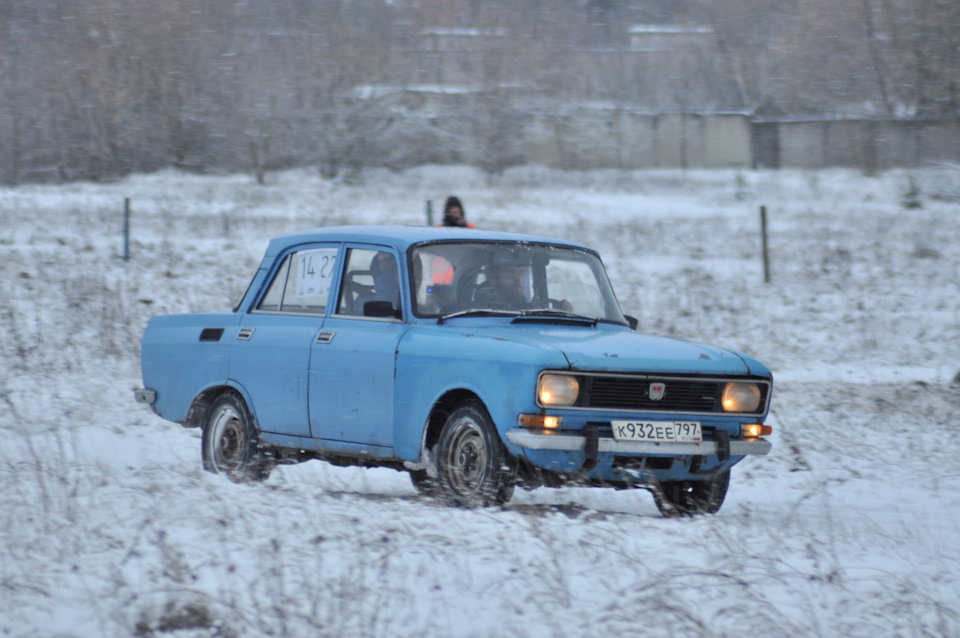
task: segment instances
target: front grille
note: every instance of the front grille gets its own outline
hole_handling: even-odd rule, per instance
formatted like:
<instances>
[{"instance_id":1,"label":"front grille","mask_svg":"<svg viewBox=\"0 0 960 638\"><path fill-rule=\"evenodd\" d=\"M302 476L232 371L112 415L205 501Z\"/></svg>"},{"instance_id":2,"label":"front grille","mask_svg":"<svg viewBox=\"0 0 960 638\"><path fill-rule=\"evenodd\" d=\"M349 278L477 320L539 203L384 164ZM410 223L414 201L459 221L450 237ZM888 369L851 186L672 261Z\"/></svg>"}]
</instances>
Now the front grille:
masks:
<instances>
[{"instance_id":1,"label":"front grille","mask_svg":"<svg viewBox=\"0 0 960 638\"><path fill-rule=\"evenodd\" d=\"M729 379L685 377L666 377L642 375L579 375L580 394L574 408L606 410L681 413L723 413L721 398L725 384L730 381L750 381L759 385L761 392L761 403L755 414L765 413L769 391L769 384L766 380L738 378ZM663 384L663 395L658 399L651 398L651 385Z\"/></svg>"}]
</instances>

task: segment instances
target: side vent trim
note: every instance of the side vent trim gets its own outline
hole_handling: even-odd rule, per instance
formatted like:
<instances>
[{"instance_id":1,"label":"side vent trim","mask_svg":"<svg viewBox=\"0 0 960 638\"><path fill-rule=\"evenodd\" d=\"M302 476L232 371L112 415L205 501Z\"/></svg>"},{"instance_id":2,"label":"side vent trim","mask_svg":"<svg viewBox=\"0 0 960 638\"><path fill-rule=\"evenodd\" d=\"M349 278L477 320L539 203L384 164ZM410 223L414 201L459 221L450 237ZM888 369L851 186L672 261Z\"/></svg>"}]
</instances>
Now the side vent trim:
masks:
<instances>
[{"instance_id":1,"label":"side vent trim","mask_svg":"<svg viewBox=\"0 0 960 638\"><path fill-rule=\"evenodd\" d=\"M253 328L241 328L236 339L241 340L250 340L256 330Z\"/></svg>"},{"instance_id":2,"label":"side vent trim","mask_svg":"<svg viewBox=\"0 0 960 638\"><path fill-rule=\"evenodd\" d=\"M200 334L199 341L204 342L216 342L220 340L223 334L224 330L223 328L204 328Z\"/></svg>"}]
</instances>

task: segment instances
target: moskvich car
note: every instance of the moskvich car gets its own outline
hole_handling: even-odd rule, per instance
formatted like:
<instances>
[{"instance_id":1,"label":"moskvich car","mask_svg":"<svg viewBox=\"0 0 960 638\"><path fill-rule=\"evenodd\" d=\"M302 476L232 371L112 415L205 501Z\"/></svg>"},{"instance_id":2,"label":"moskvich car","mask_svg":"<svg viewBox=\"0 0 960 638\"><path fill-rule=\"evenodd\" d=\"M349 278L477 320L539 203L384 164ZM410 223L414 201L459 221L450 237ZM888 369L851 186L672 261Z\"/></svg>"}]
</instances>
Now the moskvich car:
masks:
<instances>
[{"instance_id":1,"label":"moskvich car","mask_svg":"<svg viewBox=\"0 0 960 638\"><path fill-rule=\"evenodd\" d=\"M636 321L622 313L598 254L584 245L550 238L466 229L373 226L315 229L273 239L245 294L232 311L154 317L142 336L142 387L136 396L162 418L202 430L203 467L236 480L264 479L275 465L318 458L337 464L392 467L409 473L417 489L457 505L482 506L508 502L515 487L578 485L647 489L664 515L687 515L717 512L728 489L731 467L749 455L765 455L771 448L765 423L772 395L772 373L754 358L721 348L636 332Z\"/></svg>"}]
</instances>

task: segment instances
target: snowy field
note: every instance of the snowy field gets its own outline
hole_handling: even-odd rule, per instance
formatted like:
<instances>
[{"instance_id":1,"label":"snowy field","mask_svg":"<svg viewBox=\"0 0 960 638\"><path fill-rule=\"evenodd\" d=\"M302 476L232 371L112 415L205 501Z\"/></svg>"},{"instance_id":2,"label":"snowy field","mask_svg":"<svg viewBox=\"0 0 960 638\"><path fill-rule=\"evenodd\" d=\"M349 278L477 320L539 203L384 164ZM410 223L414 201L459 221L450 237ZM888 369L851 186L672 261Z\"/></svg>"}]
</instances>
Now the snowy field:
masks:
<instances>
[{"instance_id":1,"label":"snowy field","mask_svg":"<svg viewBox=\"0 0 960 638\"><path fill-rule=\"evenodd\" d=\"M399 174L372 171L353 183L329 183L309 169L271 174L265 187L246 176L204 177L165 172L110 183L0 188L0 635L24 637L457 636L573 637L592 636L960 636L960 387L953 382L960 369L960 170L946 166L865 176L855 171L668 171L569 173L517 168L490 185L482 174L463 168L428 167ZM647 492L576 489L522 491L504 508L469 511L418 498L404 473L333 467L317 461L276 470L265 484L235 485L200 468L200 433L161 420L132 399L139 380L139 337L151 315L230 308L243 291L272 235L342 222L424 224L426 199L437 209L451 192L463 198L468 218L482 227L530 232L584 241L600 250L625 311L640 318L641 330L732 347L755 356L775 370L773 453L737 465L726 504L716 516L680 520L662 519ZM768 210L771 283L763 283L759 206ZM121 260L123 198L132 199L132 258Z\"/></svg>"}]
</instances>

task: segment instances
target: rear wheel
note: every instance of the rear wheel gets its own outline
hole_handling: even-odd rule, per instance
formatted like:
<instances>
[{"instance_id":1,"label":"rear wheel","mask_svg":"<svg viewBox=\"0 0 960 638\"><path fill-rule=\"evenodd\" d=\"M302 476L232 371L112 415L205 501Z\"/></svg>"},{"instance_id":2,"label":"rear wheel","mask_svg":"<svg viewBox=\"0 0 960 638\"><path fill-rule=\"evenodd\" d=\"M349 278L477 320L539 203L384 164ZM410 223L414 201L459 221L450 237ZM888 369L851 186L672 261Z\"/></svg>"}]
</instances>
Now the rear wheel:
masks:
<instances>
[{"instance_id":1,"label":"rear wheel","mask_svg":"<svg viewBox=\"0 0 960 638\"><path fill-rule=\"evenodd\" d=\"M661 483L661 491L654 493L655 503L661 514L668 517L691 516L716 513L721 507L729 487L730 473L729 469L710 479L694 481L665 481Z\"/></svg>"},{"instance_id":2,"label":"rear wheel","mask_svg":"<svg viewBox=\"0 0 960 638\"><path fill-rule=\"evenodd\" d=\"M213 473L222 474L237 482L266 479L272 468L271 460L264 454L251 416L243 400L234 393L226 393L215 400L210 407L203 430L202 443L202 457L204 469Z\"/></svg>"},{"instance_id":3,"label":"rear wheel","mask_svg":"<svg viewBox=\"0 0 960 638\"><path fill-rule=\"evenodd\" d=\"M503 445L485 408L479 402L471 401L464 404L452 413L444 424L436 450L437 473L440 496L455 506L481 507L509 501L513 493L516 470Z\"/></svg>"}]
</instances>

